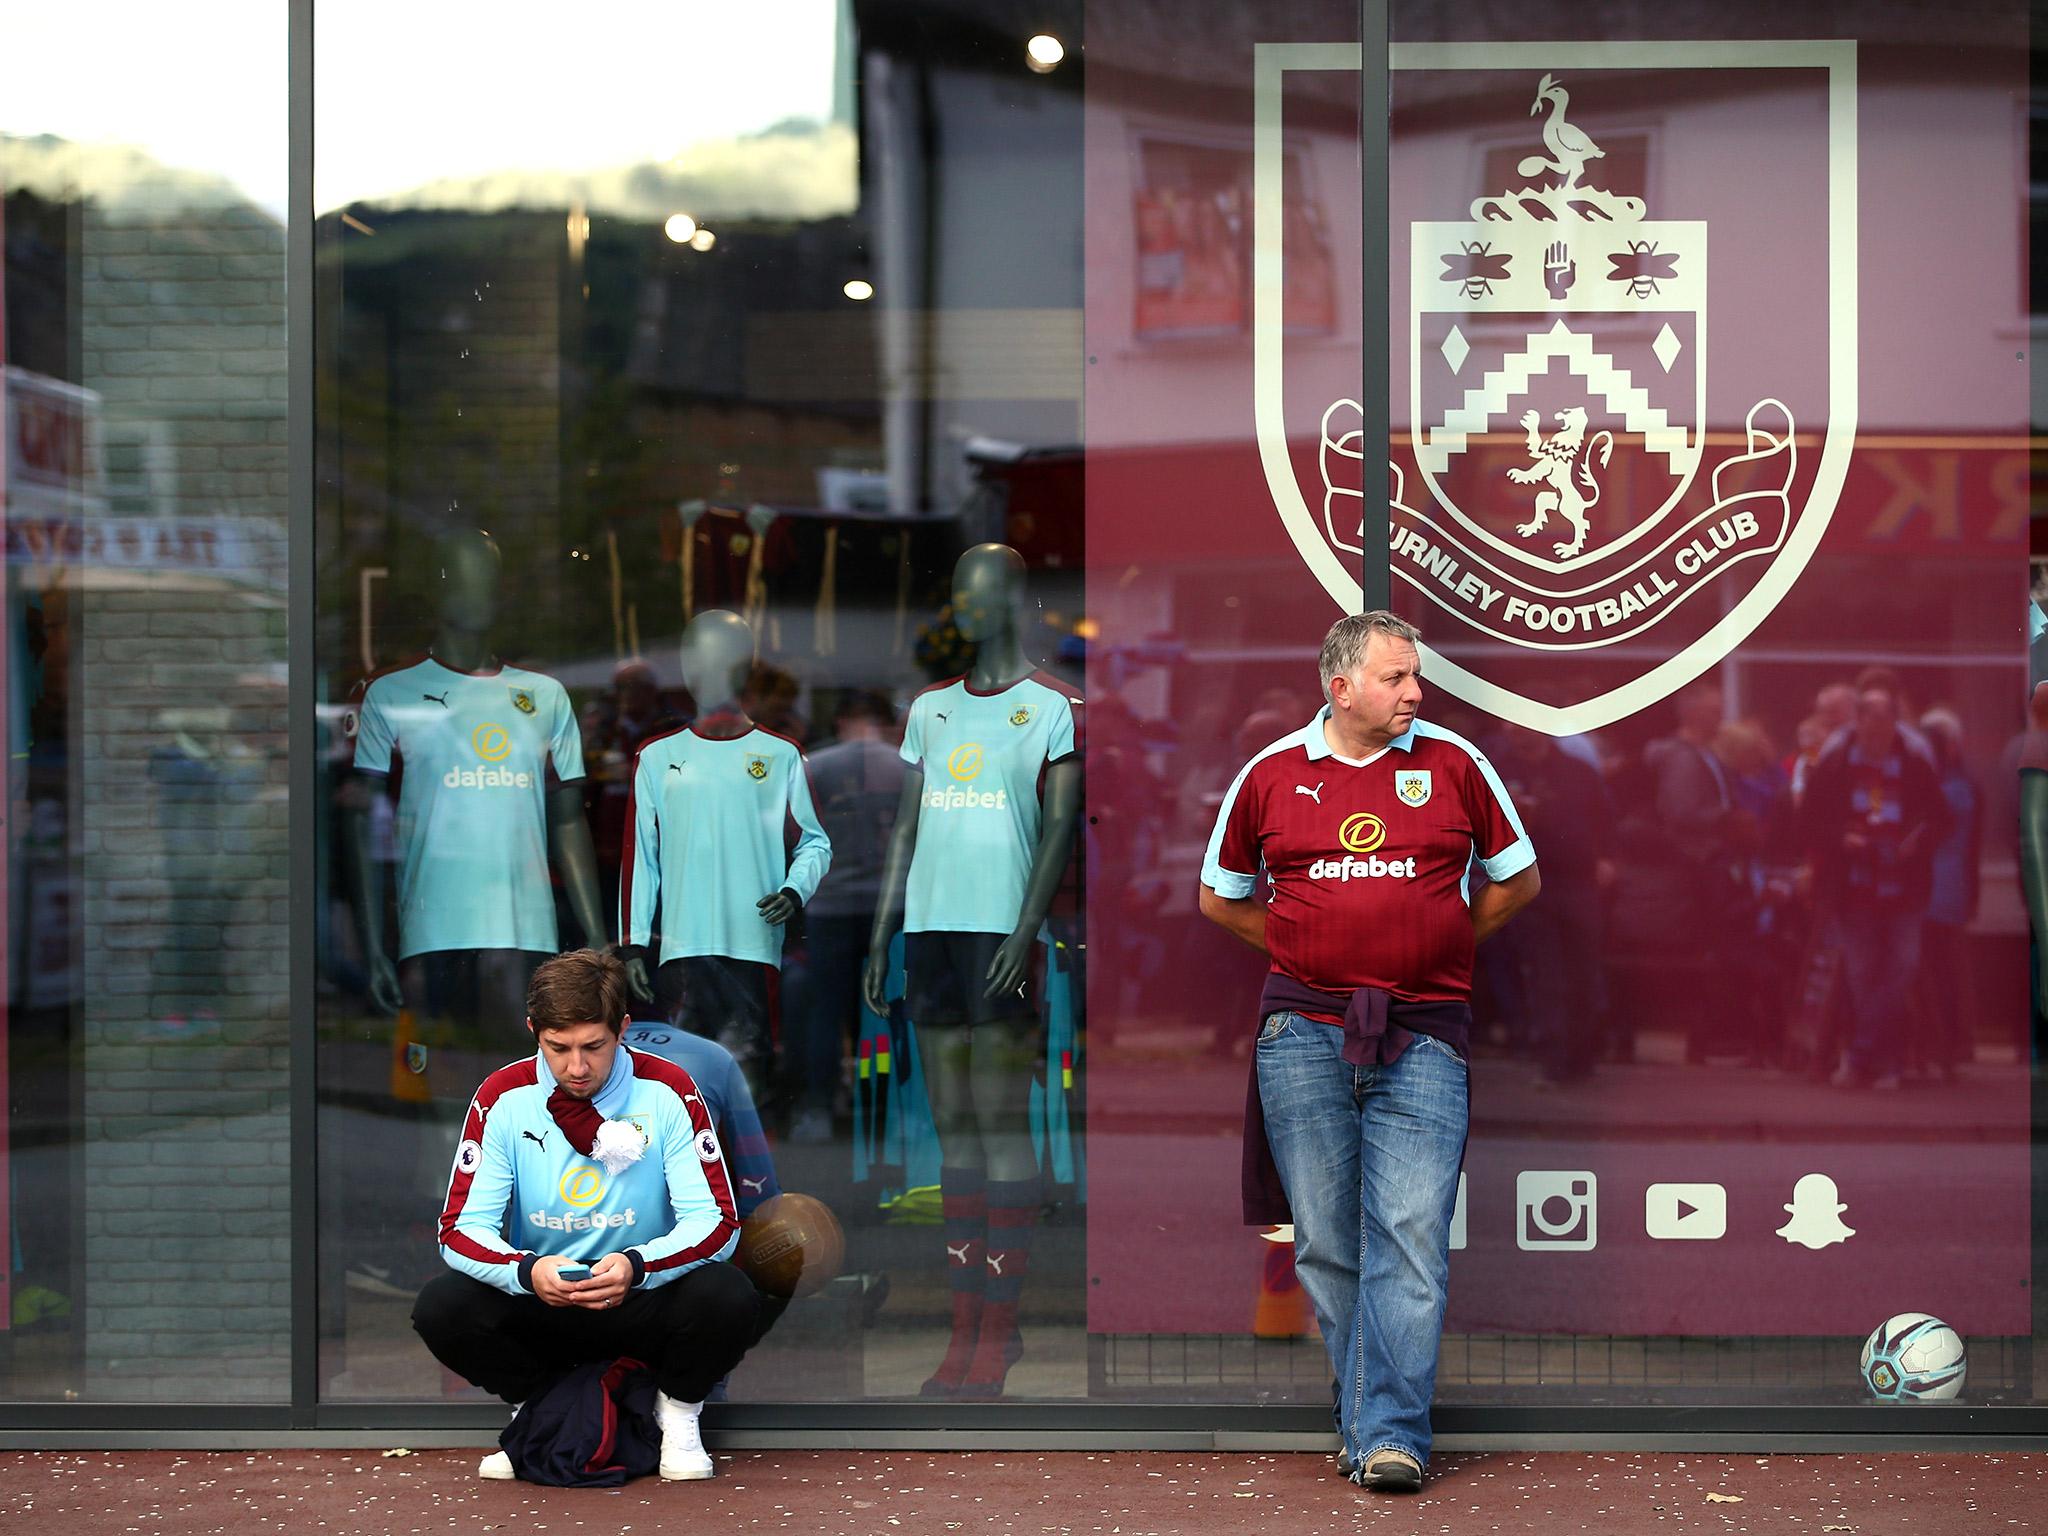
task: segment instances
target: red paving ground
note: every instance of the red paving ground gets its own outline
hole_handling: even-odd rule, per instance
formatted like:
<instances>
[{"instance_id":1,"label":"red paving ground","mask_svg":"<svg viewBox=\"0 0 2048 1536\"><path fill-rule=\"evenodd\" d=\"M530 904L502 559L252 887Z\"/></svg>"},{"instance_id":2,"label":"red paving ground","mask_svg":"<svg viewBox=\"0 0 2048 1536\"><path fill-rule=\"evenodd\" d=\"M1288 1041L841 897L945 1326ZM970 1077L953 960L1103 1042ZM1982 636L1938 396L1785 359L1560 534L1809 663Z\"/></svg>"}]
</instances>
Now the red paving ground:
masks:
<instances>
[{"instance_id":1,"label":"red paving ground","mask_svg":"<svg viewBox=\"0 0 2048 1536\"><path fill-rule=\"evenodd\" d=\"M1379 1530L1459 1536L1670 1531L1860 1536L2048 1531L2048 1454L1835 1456L1559 1454L1441 1456L1425 1493L1406 1499L1361 1494L1334 1476L1327 1458L1312 1455L773 1452L718 1455L719 1476L710 1484L663 1485L649 1479L612 1492L482 1482L473 1475L479 1451L425 1451L401 1458L339 1452L0 1454L0 1532L63 1536L283 1533L396 1536L445 1532L617 1536L680 1530L723 1536L755 1531L887 1536L996 1532L1033 1536L1160 1536Z\"/></svg>"}]
</instances>

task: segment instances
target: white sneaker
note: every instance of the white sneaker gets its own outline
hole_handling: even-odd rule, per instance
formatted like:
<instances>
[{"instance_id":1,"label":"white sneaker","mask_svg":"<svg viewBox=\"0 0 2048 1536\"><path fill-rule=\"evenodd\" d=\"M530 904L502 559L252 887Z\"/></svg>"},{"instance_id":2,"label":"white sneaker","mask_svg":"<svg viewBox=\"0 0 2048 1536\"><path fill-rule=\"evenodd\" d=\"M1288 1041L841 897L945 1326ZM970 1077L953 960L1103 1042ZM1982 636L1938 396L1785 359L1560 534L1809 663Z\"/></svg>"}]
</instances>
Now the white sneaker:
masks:
<instances>
[{"instance_id":1,"label":"white sneaker","mask_svg":"<svg viewBox=\"0 0 2048 1536\"><path fill-rule=\"evenodd\" d=\"M517 1474L507 1453L500 1450L487 1455L479 1464L478 1475L486 1480L516 1480ZM515 1421L524 1404L514 1404L510 1418Z\"/></svg>"},{"instance_id":2,"label":"white sneaker","mask_svg":"<svg viewBox=\"0 0 2048 1536\"><path fill-rule=\"evenodd\" d=\"M698 1427L702 1402L684 1403L664 1394L657 1394L657 1422L661 1438L661 1448L658 1472L662 1480L705 1480L715 1475L712 1460L702 1444Z\"/></svg>"}]
</instances>

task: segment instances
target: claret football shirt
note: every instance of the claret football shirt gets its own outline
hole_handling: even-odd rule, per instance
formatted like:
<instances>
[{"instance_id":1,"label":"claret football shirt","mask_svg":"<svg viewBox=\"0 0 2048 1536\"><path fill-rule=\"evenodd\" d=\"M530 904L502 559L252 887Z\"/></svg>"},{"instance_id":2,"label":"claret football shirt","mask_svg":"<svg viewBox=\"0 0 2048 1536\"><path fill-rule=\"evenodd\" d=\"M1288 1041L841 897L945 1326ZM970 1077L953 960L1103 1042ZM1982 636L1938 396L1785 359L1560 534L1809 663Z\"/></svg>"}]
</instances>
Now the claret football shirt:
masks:
<instances>
[{"instance_id":1,"label":"claret football shirt","mask_svg":"<svg viewBox=\"0 0 2048 1536\"><path fill-rule=\"evenodd\" d=\"M399 958L442 950L504 948L552 953L557 947L556 915L549 870L546 801L548 766L565 782L584 777L579 726L563 686L548 676L508 666L474 674L451 669L430 657L371 679L356 716L354 765L366 773L389 774L395 757L404 763L396 827L401 851L399 898Z\"/></svg>"},{"instance_id":2,"label":"claret football shirt","mask_svg":"<svg viewBox=\"0 0 2048 1536\"><path fill-rule=\"evenodd\" d=\"M1272 886L1266 934L1274 969L1318 989L1343 995L1369 985L1410 1001L1463 1000L1469 997L1474 944L1469 912L1469 868L1475 857L1492 880L1505 880L1535 862L1535 853L1496 770L1477 749L1456 734L1420 720L1372 757L1359 763L1337 756L1324 739L1327 706L1309 725L1264 749L1238 774L1223 802L1204 862L1202 882L1227 899L1249 898L1262 868Z\"/></svg>"},{"instance_id":3,"label":"claret football shirt","mask_svg":"<svg viewBox=\"0 0 2048 1536\"><path fill-rule=\"evenodd\" d=\"M801 751L793 741L757 726L735 738L712 738L689 727L648 740L637 755L621 881L621 929L630 945L648 943L659 904L662 962L682 957L719 956L780 966L784 929L762 919L756 904L786 886L808 904L830 864L831 845L817 818ZM786 830L797 832L794 851L787 849Z\"/></svg>"},{"instance_id":4,"label":"claret football shirt","mask_svg":"<svg viewBox=\"0 0 2048 1536\"><path fill-rule=\"evenodd\" d=\"M1018 922L1041 825L1040 781L1044 768L1071 756L1080 748L1080 699L1055 678L1036 673L998 692L976 692L963 676L926 690L912 704L901 748L903 760L922 769L923 781L915 846L906 888L905 932L941 931L1010 934Z\"/></svg>"}]
</instances>

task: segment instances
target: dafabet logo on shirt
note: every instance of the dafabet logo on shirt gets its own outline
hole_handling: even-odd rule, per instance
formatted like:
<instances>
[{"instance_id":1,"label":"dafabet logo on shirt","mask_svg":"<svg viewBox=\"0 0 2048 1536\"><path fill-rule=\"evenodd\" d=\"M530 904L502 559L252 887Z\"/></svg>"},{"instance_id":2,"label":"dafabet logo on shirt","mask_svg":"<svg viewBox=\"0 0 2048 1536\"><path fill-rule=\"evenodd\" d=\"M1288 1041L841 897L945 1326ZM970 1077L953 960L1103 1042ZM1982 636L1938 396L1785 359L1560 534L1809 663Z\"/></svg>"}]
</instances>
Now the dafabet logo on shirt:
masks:
<instances>
[{"instance_id":1,"label":"dafabet logo on shirt","mask_svg":"<svg viewBox=\"0 0 2048 1536\"><path fill-rule=\"evenodd\" d=\"M1380 847L1386 836L1386 829L1382 820L1374 814L1360 812L1347 817L1340 826L1337 838L1343 848L1353 854L1368 854Z\"/></svg>"},{"instance_id":2,"label":"dafabet logo on shirt","mask_svg":"<svg viewBox=\"0 0 2048 1536\"><path fill-rule=\"evenodd\" d=\"M599 1168L590 1163L572 1163L559 1180L558 1195L564 1203L575 1209L586 1209L601 1200L608 1187L608 1182ZM553 1215L544 1211L529 1211L528 1224L541 1229L570 1232L629 1227L637 1224L637 1212L629 1207L626 1211L583 1215Z\"/></svg>"},{"instance_id":3,"label":"dafabet logo on shirt","mask_svg":"<svg viewBox=\"0 0 2048 1536\"><path fill-rule=\"evenodd\" d=\"M1362 858L1354 855L1373 855L1387 839L1385 823L1376 815L1361 812L1346 817L1338 828L1337 839L1347 853L1342 857L1317 860L1307 872L1310 879L1347 882L1355 878L1412 878L1415 874L1415 858L1387 860L1376 856Z\"/></svg>"},{"instance_id":4,"label":"dafabet logo on shirt","mask_svg":"<svg viewBox=\"0 0 2048 1536\"><path fill-rule=\"evenodd\" d=\"M606 1189L606 1182L600 1169L588 1163L575 1163L564 1172L559 1185L559 1193L563 1202L575 1208L586 1208L601 1199Z\"/></svg>"},{"instance_id":5,"label":"dafabet logo on shirt","mask_svg":"<svg viewBox=\"0 0 2048 1536\"><path fill-rule=\"evenodd\" d=\"M441 779L443 786L452 789L531 789L536 782L533 774L508 768L491 767L469 768L450 767ZM499 764L511 755L514 745L511 733L504 725L487 721L476 726L471 733L470 744L477 757L485 764Z\"/></svg>"},{"instance_id":6,"label":"dafabet logo on shirt","mask_svg":"<svg viewBox=\"0 0 2048 1536\"><path fill-rule=\"evenodd\" d=\"M940 811L987 810L1007 810L1007 790L984 791L960 785L970 784L983 770L984 754L980 743L968 742L955 747L948 756L945 767L957 784L929 790L922 795L922 803L925 808Z\"/></svg>"}]
</instances>

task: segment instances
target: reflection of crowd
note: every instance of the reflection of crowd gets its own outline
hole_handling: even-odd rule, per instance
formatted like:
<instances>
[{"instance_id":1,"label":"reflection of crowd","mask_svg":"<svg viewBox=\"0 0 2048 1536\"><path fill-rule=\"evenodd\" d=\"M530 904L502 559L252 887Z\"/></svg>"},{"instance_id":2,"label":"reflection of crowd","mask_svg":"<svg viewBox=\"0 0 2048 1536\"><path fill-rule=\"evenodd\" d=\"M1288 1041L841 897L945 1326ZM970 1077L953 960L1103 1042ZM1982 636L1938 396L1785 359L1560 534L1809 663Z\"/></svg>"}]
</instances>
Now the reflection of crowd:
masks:
<instances>
[{"instance_id":1,"label":"reflection of crowd","mask_svg":"<svg viewBox=\"0 0 2048 1536\"><path fill-rule=\"evenodd\" d=\"M1983 796L1966 763L1960 718L1939 704L1912 718L1897 674L1874 666L1820 690L1784 752L1759 720L1726 718L1721 689L1705 682L1677 699L1672 731L1629 753L1498 725L1484 738L1542 854L1544 897L1481 956L1492 1026L1534 1056L1543 1083L1584 1078L1598 1061L1634 1058L1637 1020L1665 1018L1679 1031L1687 1064L1722 1061L1803 1071L1845 1087L1895 1088L1915 1077L1946 1081L1973 1053L1965 931L1977 911Z\"/></svg>"}]
</instances>

